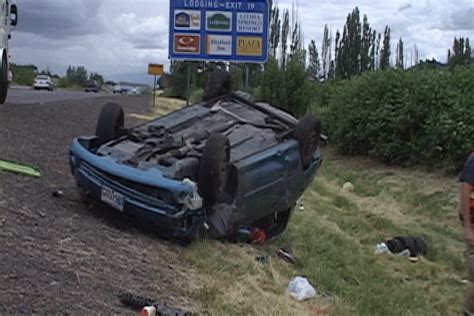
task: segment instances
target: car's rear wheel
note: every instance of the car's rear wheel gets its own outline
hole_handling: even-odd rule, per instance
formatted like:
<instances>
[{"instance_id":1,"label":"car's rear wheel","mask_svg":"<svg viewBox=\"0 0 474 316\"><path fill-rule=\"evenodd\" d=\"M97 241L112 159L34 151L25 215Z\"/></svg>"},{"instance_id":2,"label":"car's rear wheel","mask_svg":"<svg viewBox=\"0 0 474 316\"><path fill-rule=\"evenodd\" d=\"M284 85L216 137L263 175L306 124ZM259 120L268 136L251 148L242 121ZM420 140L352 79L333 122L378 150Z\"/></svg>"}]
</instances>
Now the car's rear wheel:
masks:
<instances>
[{"instance_id":1,"label":"car's rear wheel","mask_svg":"<svg viewBox=\"0 0 474 316\"><path fill-rule=\"evenodd\" d=\"M205 91L204 90L203 100L206 101L216 98L220 96L229 94L231 91L231 76L226 70L218 69L213 72L210 76L206 84Z\"/></svg>"},{"instance_id":2,"label":"car's rear wheel","mask_svg":"<svg viewBox=\"0 0 474 316\"><path fill-rule=\"evenodd\" d=\"M204 199L205 206L212 206L223 193L225 189L229 175L230 167L230 143L228 138L221 134L211 134L206 143L201 159L198 180L198 188Z\"/></svg>"},{"instance_id":3,"label":"car's rear wheel","mask_svg":"<svg viewBox=\"0 0 474 316\"><path fill-rule=\"evenodd\" d=\"M300 154L302 165L304 169L308 168L310 164L313 159L314 154L318 147L320 142L321 128L321 124L319 120L312 114L308 114L299 121L294 132L294 138L298 141L300 150Z\"/></svg>"},{"instance_id":4,"label":"car's rear wheel","mask_svg":"<svg viewBox=\"0 0 474 316\"><path fill-rule=\"evenodd\" d=\"M5 52L2 58L2 62L0 72L0 104L6 103L5 102L7 97L9 81L8 83L8 62Z\"/></svg>"},{"instance_id":5,"label":"car's rear wheel","mask_svg":"<svg viewBox=\"0 0 474 316\"><path fill-rule=\"evenodd\" d=\"M97 125L96 130L96 135L100 143L102 144L120 136L121 132L123 131L124 125L124 112L122 108L119 104L115 103L107 103L103 107L99 116Z\"/></svg>"},{"instance_id":6,"label":"car's rear wheel","mask_svg":"<svg viewBox=\"0 0 474 316\"><path fill-rule=\"evenodd\" d=\"M288 224L292 214L294 210L294 206L287 209L269 215L260 219L251 226L256 227L265 231L267 238L272 238L277 236L281 234L286 228Z\"/></svg>"}]
</instances>

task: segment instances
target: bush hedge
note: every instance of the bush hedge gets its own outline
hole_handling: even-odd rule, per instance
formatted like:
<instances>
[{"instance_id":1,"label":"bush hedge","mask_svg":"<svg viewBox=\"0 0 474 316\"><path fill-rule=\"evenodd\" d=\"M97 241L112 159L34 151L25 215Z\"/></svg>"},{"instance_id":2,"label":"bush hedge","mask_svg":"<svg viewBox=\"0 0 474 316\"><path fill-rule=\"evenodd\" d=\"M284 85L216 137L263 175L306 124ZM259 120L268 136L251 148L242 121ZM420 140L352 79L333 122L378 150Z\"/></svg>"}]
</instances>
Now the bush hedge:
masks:
<instances>
[{"instance_id":1,"label":"bush hedge","mask_svg":"<svg viewBox=\"0 0 474 316\"><path fill-rule=\"evenodd\" d=\"M458 169L462 166L467 154L474 149L474 65L447 70L431 70L427 69L403 71L397 70L369 73L348 81L343 81L332 87L328 107L320 111L326 128L337 147L343 154L359 154L368 155L390 163L406 165L411 164L419 164L450 169Z\"/></svg>"}]
</instances>

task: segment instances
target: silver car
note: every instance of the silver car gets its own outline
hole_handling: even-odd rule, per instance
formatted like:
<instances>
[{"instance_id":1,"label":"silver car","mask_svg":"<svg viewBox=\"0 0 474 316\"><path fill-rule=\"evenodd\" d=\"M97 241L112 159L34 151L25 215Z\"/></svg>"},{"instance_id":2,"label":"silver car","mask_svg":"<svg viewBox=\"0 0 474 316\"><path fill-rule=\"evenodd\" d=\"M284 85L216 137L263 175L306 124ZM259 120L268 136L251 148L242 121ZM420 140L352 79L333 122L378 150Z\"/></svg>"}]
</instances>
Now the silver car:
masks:
<instances>
[{"instance_id":1,"label":"silver car","mask_svg":"<svg viewBox=\"0 0 474 316\"><path fill-rule=\"evenodd\" d=\"M33 88L34 86L34 90L44 90L53 91L54 87L54 82L49 75L39 75L35 78Z\"/></svg>"}]
</instances>

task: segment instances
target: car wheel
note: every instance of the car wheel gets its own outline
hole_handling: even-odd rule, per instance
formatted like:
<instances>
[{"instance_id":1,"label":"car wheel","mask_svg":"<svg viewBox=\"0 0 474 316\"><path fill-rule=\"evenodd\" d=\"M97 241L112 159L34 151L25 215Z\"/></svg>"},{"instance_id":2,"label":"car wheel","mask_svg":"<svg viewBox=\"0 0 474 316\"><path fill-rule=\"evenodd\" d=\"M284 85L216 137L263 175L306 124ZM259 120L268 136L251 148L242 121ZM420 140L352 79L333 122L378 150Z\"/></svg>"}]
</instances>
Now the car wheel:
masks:
<instances>
[{"instance_id":1,"label":"car wheel","mask_svg":"<svg viewBox=\"0 0 474 316\"><path fill-rule=\"evenodd\" d=\"M100 143L102 144L120 136L121 131L123 130L124 124L124 112L122 108L119 104L115 103L106 103L100 113L96 129L96 135Z\"/></svg>"},{"instance_id":2,"label":"car wheel","mask_svg":"<svg viewBox=\"0 0 474 316\"><path fill-rule=\"evenodd\" d=\"M272 215L273 219L273 224L266 228L267 236L268 238L272 238L277 236L281 234L286 228L293 212L294 211L294 207L292 207L284 211L280 212L277 213L276 218Z\"/></svg>"},{"instance_id":3,"label":"car wheel","mask_svg":"<svg viewBox=\"0 0 474 316\"><path fill-rule=\"evenodd\" d=\"M203 97L203 101L208 101L217 97L231 93L231 76L227 71L219 69L213 72L210 76L206 84L206 85Z\"/></svg>"},{"instance_id":4,"label":"car wheel","mask_svg":"<svg viewBox=\"0 0 474 316\"><path fill-rule=\"evenodd\" d=\"M222 194L224 192L228 178L230 166L230 143L228 138L221 134L212 134L207 140L201 159L198 180L198 188L204 199L204 203L208 206L213 205Z\"/></svg>"},{"instance_id":5,"label":"car wheel","mask_svg":"<svg viewBox=\"0 0 474 316\"><path fill-rule=\"evenodd\" d=\"M320 142L321 128L321 124L319 120L312 114L308 114L299 121L294 132L294 138L298 141L300 150L300 154L302 165L304 169L308 168L310 164L313 159L314 154L318 147Z\"/></svg>"},{"instance_id":6,"label":"car wheel","mask_svg":"<svg viewBox=\"0 0 474 316\"><path fill-rule=\"evenodd\" d=\"M1 104L5 103L7 96L9 83L8 82L8 62L6 57L5 54L3 55L0 73L0 104Z\"/></svg>"}]
</instances>

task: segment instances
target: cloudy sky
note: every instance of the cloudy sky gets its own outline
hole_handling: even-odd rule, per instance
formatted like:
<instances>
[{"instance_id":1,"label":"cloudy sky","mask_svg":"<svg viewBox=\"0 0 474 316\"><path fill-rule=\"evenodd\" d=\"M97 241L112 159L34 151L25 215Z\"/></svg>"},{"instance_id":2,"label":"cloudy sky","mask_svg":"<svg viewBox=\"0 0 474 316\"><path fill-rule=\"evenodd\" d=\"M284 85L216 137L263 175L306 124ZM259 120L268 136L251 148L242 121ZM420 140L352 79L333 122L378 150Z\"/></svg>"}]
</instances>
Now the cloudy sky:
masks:
<instances>
[{"instance_id":1,"label":"cloudy sky","mask_svg":"<svg viewBox=\"0 0 474 316\"><path fill-rule=\"evenodd\" d=\"M12 35L11 46L12 62L22 64L36 63L41 69L48 67L55 72L64 73L67 65L84 65L87 69L104 74L108 78L118 80L129 80L147 81L146 71L148 62L168 64L168 24L169 0L16 0L19 10L19 25ZM293 2L298 3L299 15L303 25L305 40L315 39L320 49L324 24L328 24L334 33L343 27L347 14L357 5L362 14L367 14L370 24L381 33L387 23L392 28L392 45L394 50L398 38L402 37L405 44L407 58L410 58L410 50L417 44L420 58L435 58L445 62L448 48L452 45L453 37L469 37L474 41L474 0L395 0L385 1L363 0L358 1L344 0L278 0L280 8L291 8Z\"/></svg>"}]
</instances>

